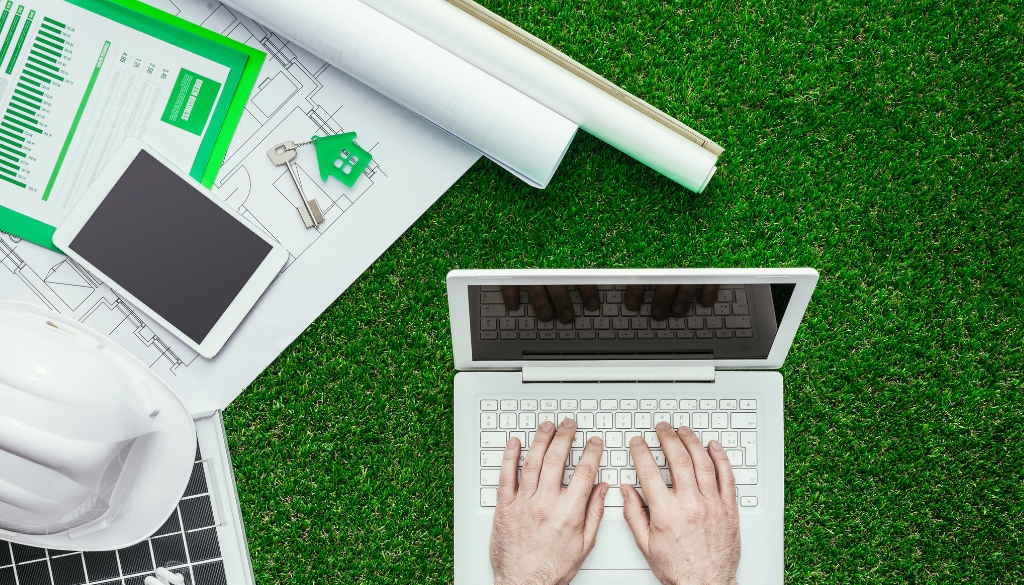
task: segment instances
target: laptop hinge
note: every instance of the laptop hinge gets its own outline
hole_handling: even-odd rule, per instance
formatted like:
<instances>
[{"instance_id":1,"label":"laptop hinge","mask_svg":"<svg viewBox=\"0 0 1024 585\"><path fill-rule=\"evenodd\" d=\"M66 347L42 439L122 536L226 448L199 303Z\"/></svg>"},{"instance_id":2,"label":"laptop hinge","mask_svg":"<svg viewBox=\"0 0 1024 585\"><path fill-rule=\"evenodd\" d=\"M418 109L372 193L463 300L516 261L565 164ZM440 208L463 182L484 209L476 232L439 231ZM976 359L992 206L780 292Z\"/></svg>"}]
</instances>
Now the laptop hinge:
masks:
<instances>
[{"instance_id":1,"label":"laptop hinge","mask_svg":"<svg viewBox=\"0 0 1024 585\"><path fill-rule=\"evenodd\" d=\"M534 382L715 382L715 370L714 366L698 367L680 367L596 366L558 366L533 365L522 367L523 383Z\"/></svg>"}]
</instances>

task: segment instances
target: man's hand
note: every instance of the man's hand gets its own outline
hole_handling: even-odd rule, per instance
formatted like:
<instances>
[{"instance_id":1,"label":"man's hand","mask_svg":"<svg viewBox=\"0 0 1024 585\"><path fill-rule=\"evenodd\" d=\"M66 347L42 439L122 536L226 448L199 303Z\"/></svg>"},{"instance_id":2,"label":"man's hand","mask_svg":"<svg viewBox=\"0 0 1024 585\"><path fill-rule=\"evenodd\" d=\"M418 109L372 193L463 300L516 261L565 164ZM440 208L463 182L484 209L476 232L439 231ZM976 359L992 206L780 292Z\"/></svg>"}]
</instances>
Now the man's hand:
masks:
<instances>
[{"instance_id":1,"label":"man's hand","mask_svg":"<svg viewBox=\"0 0 1024 585\"><path fill-rule=\"evenodd\" d=\"M739 521L735 498L735 480L726 452L718 441L711 441L706 452L699 438L686 426L674 431L665 421L657 424L657 434L669 464L673 486L669 489L645 441L637 436L630 441L630 449L642 488L649 504L649 513L644 509L642 499L633 487L625 484L620 488L624 499L624 515L639 547L657 578L667 585L732 585L736 583L736 573L740 557Z\"/></svg>"},{"instance_id":2,"label":"man's hand","mask_svg":"<svg viewBox=\"0 0 1024 585\"><path fill-rule=\"evenodd\" d=\"M521 446L515 437L506 444L500 475L490 548L495 585L564 585L570 582L594 546L598 529L604 510L604 497L608 489L606 482L594 486L604 442L595 436L589 440L567 488L562 487L563 473L577 427L574 421L566 418L556 431L553 424L546 421L540 425L525 460L518 488L516 479Z\"/></svg>"}]
</instances>

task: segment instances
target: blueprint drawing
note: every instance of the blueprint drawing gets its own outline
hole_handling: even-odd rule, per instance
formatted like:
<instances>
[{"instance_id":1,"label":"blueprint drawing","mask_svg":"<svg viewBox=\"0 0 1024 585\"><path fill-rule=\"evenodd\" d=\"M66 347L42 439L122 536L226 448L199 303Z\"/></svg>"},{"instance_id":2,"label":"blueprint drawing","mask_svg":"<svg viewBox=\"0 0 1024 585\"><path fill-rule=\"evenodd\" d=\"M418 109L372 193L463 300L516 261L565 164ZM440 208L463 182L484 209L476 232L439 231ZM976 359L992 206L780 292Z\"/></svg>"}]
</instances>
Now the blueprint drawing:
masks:
<instances>
[{"instance_id":1,"label":"blueprint drawing","mask_svg":"<svg viewBox=\"0 0 1024 585\"><path fill-rule=\"evenodd\" d=\"M67 257L0 233L0 299L27 301L76 319L115 340L150 367L178 393L193 414L224 408L480 157L478 152L382 95L217 2L205 0L147 0L154 6L266 52L268 56L213 188L215 194L288 249L291 257L283 270L215 359L205 360ZM316 198L327 220L314 229L305 229L295 207L302 202L285 166L275 166L265 153L279 142L356 131L359 144L373 154L373 160L350 189L334 179L320 181L313 146L301 147L295 160L307 197Z\"/></svg>"}]
</instances>

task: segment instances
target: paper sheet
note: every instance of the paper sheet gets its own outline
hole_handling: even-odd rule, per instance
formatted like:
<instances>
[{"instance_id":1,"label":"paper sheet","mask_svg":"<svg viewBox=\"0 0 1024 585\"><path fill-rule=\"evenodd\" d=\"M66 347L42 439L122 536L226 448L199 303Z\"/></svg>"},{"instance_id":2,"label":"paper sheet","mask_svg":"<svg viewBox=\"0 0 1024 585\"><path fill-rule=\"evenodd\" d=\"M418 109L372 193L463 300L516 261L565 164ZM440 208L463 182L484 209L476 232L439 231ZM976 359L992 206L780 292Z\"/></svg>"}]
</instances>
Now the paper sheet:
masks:
<instances>
[{"instance_id":1,"label":"paper sheet","mask_svg":"<svg viewBox=\"0 0 1024 585\"><path fill-rule=\"evenodd\" d=\"M469 0L361 0L366 4L576 123L583 129L693 191L701 192L715 173L718 155L723 152L722 148L699 133L612 84L538 39Z\"/></svg>"},{"instance_id":2,"label":"paper sheet","mask_svg":"<svg viewBox=\"0 0 1024 585\"><path fill-rule=\"evenodd\" d=\"M560 163L578 127L572 122L356 0L227 0L227 4L300 45L463 140L534 186L545 187Z\"/></svg>"},{"instance_id":3,"label":"paper sheet","mask_svg":"<svg viewBox=\"0 0 1024 585\"><path fill-rule=\"evenodd\" d=\"M225 407L480 157L479 153L380 94L225 7L206 0L150 0L156 6L269 53L213 191L278 240L292 253L288 264L215 359L207 361L136 310L68 258L0 233L0 298L42 304L106 334L142 360L177 391L193 414ZM319 133L357 131L361 145L373 152L373 161L350 190L335 180L321 182L312 147L303 148L296 159L307 195L317 198L327 220L316 229L305 230L295 208L299 198L286 169L273 165L265 153L273 144Z\"/></svg>"},{"instance_id":4,"label":"paper sheet","mask_svg":"<svg viewBox=\"0 0 1024 585\"><path fill-rule=\"evenodd\" d=\"M106 3L89 0L32 0L24 5L8 1L0 17L0 32L7 25L6 41L0 51L0 90L0 101L6 110L0 121L0 205L20 215L5 215L5 228L24 234L35 233L33 227L58 226L126 135L137 136L167 155L178 166L202 178L247 55L221 47L218 55L204 53L211 43L197 38L194 46L178 37L166 37L151 19Z\"/></svg>"}]
</instances>

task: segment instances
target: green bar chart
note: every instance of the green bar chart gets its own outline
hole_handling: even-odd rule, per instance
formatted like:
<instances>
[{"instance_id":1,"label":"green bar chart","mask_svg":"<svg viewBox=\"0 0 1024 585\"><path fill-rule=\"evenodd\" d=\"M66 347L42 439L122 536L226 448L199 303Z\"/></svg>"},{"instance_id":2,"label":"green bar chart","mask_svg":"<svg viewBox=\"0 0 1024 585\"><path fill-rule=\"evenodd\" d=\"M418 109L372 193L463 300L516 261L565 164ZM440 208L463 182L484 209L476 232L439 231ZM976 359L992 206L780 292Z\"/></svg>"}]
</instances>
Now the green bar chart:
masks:
<instances>
[{"instance_id":1,"label":"green bar chart","mask_svg":"<svg viewBox=\"0 0 1024 585\"><path fill-rule=\"evenodd\" d=\"M46 125L44 119L50 105L48 92L53 85L63 82L61 65L65 57L66 27L63 23L47 17L43 17L30 45L26 44L32 24L36 17L36 10L30 10L25 14L24 6L19 5L4 38L4 42L0 49L0 65L8 58L5 71L8 75L13 72L19 57L27 46L27 54L19 76L13 81L15 85L0 121L0 179L14 185L25 188L26 165L30 164L34 136L44 134ZM0 22L5 20L13 5L7 1L7 6L0 18ZM23 26L18 30L24 16Z\"/></svg>"}]
</instances>

